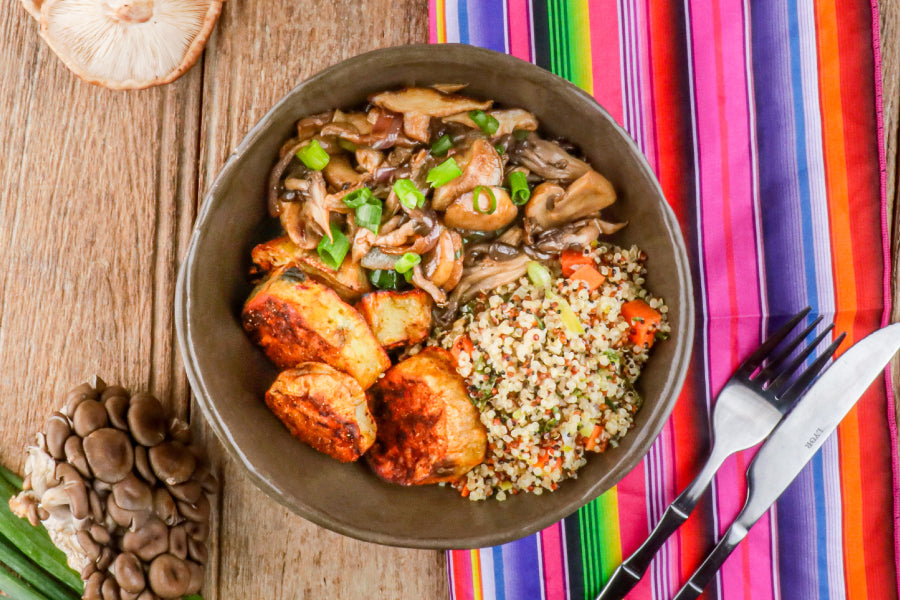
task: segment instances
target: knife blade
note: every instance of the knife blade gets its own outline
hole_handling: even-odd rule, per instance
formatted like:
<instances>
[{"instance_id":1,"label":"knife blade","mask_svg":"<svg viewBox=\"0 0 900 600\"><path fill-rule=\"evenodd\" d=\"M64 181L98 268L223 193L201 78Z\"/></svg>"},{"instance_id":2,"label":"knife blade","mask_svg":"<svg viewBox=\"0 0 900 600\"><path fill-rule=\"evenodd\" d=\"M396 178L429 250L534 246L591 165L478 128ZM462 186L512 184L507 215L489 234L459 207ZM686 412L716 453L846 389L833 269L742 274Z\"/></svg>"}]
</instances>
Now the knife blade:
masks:
<instances>
[{"instance_id":1,"label":"knife blade","mask_svg":"<svg viewBox=\"0 0 900 600\"><path fill-rule=\"evenodd\" d=\"M782 494L816 453L900 348L900 322L876 331L854 345L835 360L829 368L822 374L773 431L753 458L747 473L748 493L744 507L718 544L676 596L674 600L685 600L698 597L726 559L753 526Z\"/></svg>"}]
</instances>

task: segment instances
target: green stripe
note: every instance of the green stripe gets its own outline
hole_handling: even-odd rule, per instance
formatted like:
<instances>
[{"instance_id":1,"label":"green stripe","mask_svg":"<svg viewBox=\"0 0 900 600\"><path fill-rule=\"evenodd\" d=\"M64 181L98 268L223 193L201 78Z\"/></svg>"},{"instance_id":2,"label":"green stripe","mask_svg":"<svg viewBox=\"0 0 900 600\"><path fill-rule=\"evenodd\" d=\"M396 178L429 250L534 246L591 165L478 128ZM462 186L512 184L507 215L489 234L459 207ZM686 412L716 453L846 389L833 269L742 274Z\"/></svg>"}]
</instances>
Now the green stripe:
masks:
<instances>
[{"instance_id":1,"label":"green stripe","mask_svg":"<svg viewBox=\"0 0 900 600\"><path fill-rule=\"evenodd\" d=\"M601 578L604 583L608 580L612 572L621 561L621 542L620 538L617 491L614 487L598 499L604 516L600 523L600 528L602 532L601 541L601 560L600 564Z\"/></svg>"},{"instance_id":2,"label":"green stripe","mask_svg":"<svg viewBox=\"0 0 900 600\"><path fill-rule=\"evenodd\" d=\"M571 0L567 5L570 57L569 57L572 76L572 80L575 84L589 92L593 93L590 52L591 44L589 25L589 12L587 0Z\"/></svg>"},{"instance_id":3,"label":"green stripe","mask_svg":"<svg viewBox=\"0 0 900 600\"><path fill-rule=\"evenodd\" d=\"M550 55L550 61L551 69L555 74L560 75L560 66L559 61L560 57L558 33L556 28L555 5L555 0L547 0L548 31Z\"/></svg>"}]
</instances>

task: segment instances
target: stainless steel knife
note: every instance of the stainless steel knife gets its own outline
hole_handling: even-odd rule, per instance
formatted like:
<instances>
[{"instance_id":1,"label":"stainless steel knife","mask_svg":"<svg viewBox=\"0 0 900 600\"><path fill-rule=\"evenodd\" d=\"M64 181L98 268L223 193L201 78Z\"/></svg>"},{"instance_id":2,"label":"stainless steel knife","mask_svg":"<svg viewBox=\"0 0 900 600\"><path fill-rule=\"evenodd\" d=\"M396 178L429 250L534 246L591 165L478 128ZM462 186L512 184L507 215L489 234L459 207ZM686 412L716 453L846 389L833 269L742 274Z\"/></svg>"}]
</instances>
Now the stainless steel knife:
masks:
<instances>
[{"instance_id":1,"label":"stainless steel knife","mask_svg":"<svg viewBox=\"0 0 900 600\"><path fill-rule=\"evenodd\" d=\"M730 554L747 534L752 525L769 509L812 458L900 347L900 322L878 330L854 345L842 355L824 372L773 431L757 453L748 470L748 495L743 509L714 549L675 597L675 600L686 600L698 597Z\"/></svg>"}]
</instances>

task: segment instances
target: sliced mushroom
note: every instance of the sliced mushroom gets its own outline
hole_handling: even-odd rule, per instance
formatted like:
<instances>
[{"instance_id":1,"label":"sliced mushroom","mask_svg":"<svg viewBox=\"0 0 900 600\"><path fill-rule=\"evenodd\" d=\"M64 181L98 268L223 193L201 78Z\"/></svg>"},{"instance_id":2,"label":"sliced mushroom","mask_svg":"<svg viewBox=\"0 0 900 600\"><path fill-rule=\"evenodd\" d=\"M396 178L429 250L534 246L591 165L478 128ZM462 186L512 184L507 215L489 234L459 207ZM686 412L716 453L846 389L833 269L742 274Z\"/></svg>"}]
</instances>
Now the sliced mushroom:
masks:
<instances>
[{"instance_id":1,"label":"sliced mushroom","mask_svg":"<svg viewBox=\"0 0 900 600\"><path fill-rule=\"evenodd\" d=\"M92 433L83 440L84 452L88 463L95 477L100 481L112 484L122 480L130 473L134 463L133 448L131 442L124 432L110 428L102 428Z\"/></svg>"},{"instance_id":2,"label":"sliced mushroom","mask_svg":"<svg viewBox=\"0 0 900 600\"><path fill-rule=\"evenodd\" d=\"M538 127L538 123L533 114L522 109L500 109L490 110L487 114L498 120L498 129L490 136L494 138L512 133L516 130L532 131L536 131ZM446 122L459 123L475 129L479 129L479 125L472 120L467 112L449 116L442 119Z\"/></svg>"},{"instance_id":3,"label":"sliced mushroom","mask_svg":"<svg viewBox=\"0 0 900 600\"><path fill-rule=\"evenodd\" d=\"M596 171L589 170L572 183L564 193L560 194L561 187L548 183L538 185L526 207L525 214L528 221L542 230L560 226L586 217L599 216L599 211L615 202L616 195L611 183Z\"/></svg>"},{"instance_id":4,"label":"sliced mushroom","mask_svg":"<svg viewBox=\"0 0 900 600\"><path fill-rule=\"evenodd\" d=\"M441 233L438 243L433 250L424 257L424 274L434 285L445 290L451 290L456 283L451 280L457 269L457 263L461 263L462 259L461 253L462 247L461 237L454 231L446 229Z\"/></svg>"},{"instance_id":5,"label":"sliced mushroom","mask_svg":"<svg viewBox=\"0 0 900 600\"><path fill-rule=\"evenodd\" d=\"M412 284L416 287L428 293L439 307L447 304L447 295L431 281L425 277L420 264L413 266Z\"/></svg>"},{"instance_id":6,"label":"sliced mushroom","mask_svg":"<svg viewBox=\"0 0 900 600\"><path fill-rule=\"evenodd\" d=\"M603 230L601 224L605 223L597 219L584 219L561 227L543 232L534 240L533 247L542 252L556 254L568 249L582 249L588 246L597 239Z\"/></svg>"},{"instance_id":7,"label":"sliced mushroom","mask_svg":"<svg viewBox=\"0 0 900 600\"><path fill-rule=\"evenodd\" d=\"M477 187L474 191L467 192L458 197L446 210L444 216L444 222L446 226L458 229L487 232L501 229L515 220L518 215L518 207L513 204L507 191L501 187Z\"/></svg>"},{"instance_id":8,"label":"sliced mushroom","mask_svg":"<svg viewBox=\"0 0 900 600\"><path fill-rule=\"evenodd\" d=\"M407 88L397 91L390 91L379 93L369 99L375 105L399 113L417 113L433 117L443 117L471 110L487 110L492 106L492 101L478 101L467 97L443 93L431 88Z\"/></svg>"},{"instance_id":9,"label":"sliced mushroom","mask_svg":"<svg viewBox=\"0 0 900 600\"><path fill-rule=\"evenodd\" d=\"M510 159L513 164L519 164L545 179L556 180L567 182L575 180L590 169L590 165L574 157L554 142L540 138L534 133L530 133L522 143L516 145L510 154Z\"/></svg>"},{"instance_id":10,"label":"sliced mushroom","mask_svg":"<svg viewBox=\"0 0 900 600\"><path fill-rule=\"evenodd\" d=\"M151 590L163 599L180 598L186 593L191 581L191 573L185 561L171 554L166 553L156 557L150 565L147 577Z\"/></svg>"},{"instance_id":11,"label":"sliced mushroom","mask_svg":"<svg viewBox=\"0 0 900 600\"><path fill-rule=\"evenodd\" d=\"M86 81L113 89L139 89L171 82L187 71L201 54L221 10L222 0L194 0L190 2L175 0L106 0L103 4L65 0L43 0L41 7L41 35L63 62L77 75Z\"/></svg>"},{"instance_id":12,"label":"sliced mushroom","mask_svg":"<svg viewBox=\"0 0 900 600\"><path fill-rule=\"evenodd\" d=\"M280 216L282 225L292 241L303 249L311 249L316 247L322 235L331 236L330 225L330 215L326 202L327 188L321 172L312 171L309 176L310 185L304 200L300 202L287 203L283 206Z\"/></svg>"},{"instance_id":13,"label":"sliced mushroom","mask_svg":"<svg viewBox=\"0 0 900 600\"><path fill-rule=\"evenodd\" d=\"M429 115L416 112L407 112L403 114L403 129L405 134L410 138L419 142L428 143L430 137L430 133L429 129L431 117Z\"/></svg>"},{"instance_id":14,"label":"sliced mushroom","mask_svg":"<svg viewBox=\"0 0 900 600\"><path fill-rule=\"evenodd\" d=\"M358 148L355 153L356 160L359 166L365 171L369 173L374 174L376 170L384 160L384 155L382 151L366 148Z\"/></svg>"},{"instance_id":15,"label":"sliced mushroom","mask_svg":"<svg viewBox=\"0 0 900 600\"><path fill-rule=\"evenodd\" d=\"M451 295L450 304L458 306L467 302L481 292L490 290L515 281L526 273L528 263L531 259L524 254L516 258L504 261L495 261L487 258L474 267L466 270L461 280Z\"/></svg>"},{"instance_id":16,"label":"sliced mushroom","mask_svg":"<svg viewBox=\"0 0 900 600\"><path fill-rule=\"evenodd\" d=\"M495 187L501 185L503 173L502 161L493 146L486 139L476 139L472 144L461 161L465 165L460 165L463 170L463 174L435 190L432 200L432 209L443 212L460 195L472 190L477 186Z\"/></svg>"},{"instance_id":17,"label":"sliced mushroom","mask_svg":"<svg viewBox=\"0 0 900 600\"><path fill-rule=\"evenodd\" d=\"M451 94L459 91L465 88L470 84L467 83L438 83L428 86L442 93Z\"/></svg>"},{"instance_id":18,"label":"sliced mushroom","mask_svg":"<svg viewBox=\"0 0 900 600\"><path fill-rule=\"evenodd\" d=\"M335 189L350 192L349 188L362 185L370 178L369 174L357 172L351 165L347 154L338 154L331 157L328 163L324 168L322 172L326 181Z\"/></svg>"},{"instance_id":19,"label":"sliced mushroom","mask_svg":"<svg viewBox=\"0 0 900 600\"><path fill-rule=\"evenodd\" d=\"M367 253L371 250L377 235L372 231L364 227L359 227L354 235L351 244L351 261L355 263L359 263Z\"/></svg>"}]
</instances>

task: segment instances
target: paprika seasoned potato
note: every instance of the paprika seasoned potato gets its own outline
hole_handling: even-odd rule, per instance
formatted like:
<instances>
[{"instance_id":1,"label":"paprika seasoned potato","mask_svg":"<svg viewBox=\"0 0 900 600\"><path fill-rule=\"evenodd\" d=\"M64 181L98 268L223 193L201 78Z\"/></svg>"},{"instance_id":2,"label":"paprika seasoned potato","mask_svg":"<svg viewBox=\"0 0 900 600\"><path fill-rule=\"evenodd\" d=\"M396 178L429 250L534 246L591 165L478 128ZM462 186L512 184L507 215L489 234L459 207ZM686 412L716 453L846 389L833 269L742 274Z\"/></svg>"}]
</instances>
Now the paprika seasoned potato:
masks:
<instances>
[{"instance_id":1,"label":"paprika seasoned potato","mask_svg":"<svg viewBox=\"0 0 900 600\"><path fill-rule=\"evenodd\" d=\"M348 375L322 363L307 362L281 372L264 396L266 404L292 434L315 449L343 462L351 462L360 458L369 448L375 440L375 423L367 405L365 393L357 381Z\"/></svg>"},{"instance_id":2,"label":"paprika seasoned potato","mask_svg":"<svg viewBox=\"0 0 900 600\"><path fill-rule=\"evenodd\" d=\"M389 358L360 314L341 299L335 291L311 278L297 268L291 267L276 270L252 292L244 306L242 314L243 326L255 343L261 347L272 362L281 369L293 367L301 363L321 361L354 377L364 389L369 388L390 365Z\"/></svg>"},{"instance_id":3,"label":"paprika seasoned potato","mask_svg":"<svg viewBox=\"0 0 900 600\"><path fill-rule=\"evenodd\" d=\"M432 302L427 293L421 290L400 291L378 291L367 294L359 302L356 307L369 325L380 344L388 349L418 343L427 338L431 328L431 312Z\"/></svg>"},{"instance_id":4,"label":"paprika seasoned potato","mask_svg":"<svg viewBox=\"0 0 900 600\"><path fill-rule=\"evenodd\" d=\"M456 363L449 351L433 346L393 366L369 392L370 406L377 425L377 440L367 454L368 463L378 475L387 481L404 485L416 485L455 481L484 460L486 448L486 431L479 418L479 414L467 395L463 378L456 372Z\"/></svg>"}]
</instances>

